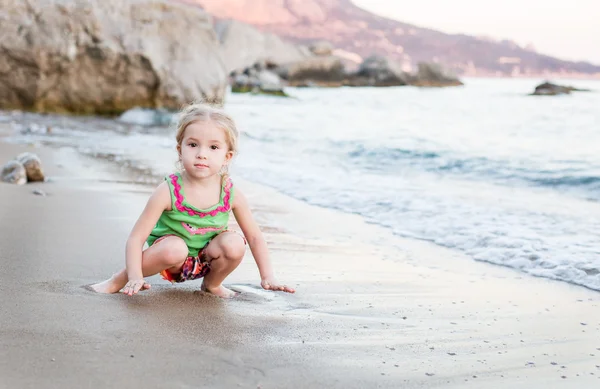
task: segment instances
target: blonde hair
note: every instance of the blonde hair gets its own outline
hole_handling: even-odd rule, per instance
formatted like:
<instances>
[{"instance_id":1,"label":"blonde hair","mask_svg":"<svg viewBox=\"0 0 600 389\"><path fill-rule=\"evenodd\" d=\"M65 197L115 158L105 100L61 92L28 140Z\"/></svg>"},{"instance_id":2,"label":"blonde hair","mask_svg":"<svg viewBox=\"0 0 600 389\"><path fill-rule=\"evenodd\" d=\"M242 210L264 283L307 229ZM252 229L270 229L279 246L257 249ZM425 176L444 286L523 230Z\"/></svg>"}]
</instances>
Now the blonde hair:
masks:
<instances>
[{"instance_id":1,"label":"blonde hair","mask_svg":"<svg viewBox=\"0 0 600 389\"><path fill-rule=\"evenodd\" d=\"M232 117L226 113L223 109L206 104L196 103L184 107L179 114L177 122L176 140L179 147L181 146L186 128L193 123L198 122L211 122L224 131L228 148L235 156L238 151L238 141L239 133ZM225 164L225 171L222 176L228 176L228 166Z\"/></svg>"}]
</instances>

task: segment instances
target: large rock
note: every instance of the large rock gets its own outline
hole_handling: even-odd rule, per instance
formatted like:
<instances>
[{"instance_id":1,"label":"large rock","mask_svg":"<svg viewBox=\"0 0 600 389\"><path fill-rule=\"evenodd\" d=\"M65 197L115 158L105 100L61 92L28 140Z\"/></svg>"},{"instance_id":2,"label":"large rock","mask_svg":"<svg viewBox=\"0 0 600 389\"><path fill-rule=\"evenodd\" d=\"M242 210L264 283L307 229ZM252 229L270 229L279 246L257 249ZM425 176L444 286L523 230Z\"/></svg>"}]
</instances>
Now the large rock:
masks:
<instances>
[{"instance_id":1,"label":"large rock","mask_svg":"<svg viewBox=\"0 0 600 389\"><path fill-rule=\"evenodd\" d=\"M258 62L266 61L275 64L284 64L301 60L312 55L308 49L284 41L274 34L260 32L255 28L241 22L230 20L225 20L217 23L215 27L221 46L221 50L227 72L229 73L235 70L239 70L253 65Z\"/></svg>"},{"instance_id":2,"label":"large rock","mask_svg":"<svg viewBox=\"0 0 600 389\"><path fill-rule=\"evenodd\" d=\"M400 64L388 58L380 56L372 56L365 59L356 73L351 76L346 82L347 85L352 86L402 86L408 84L408 76L401 68Z\"/></svg>"},{"instance_id":3,"label":"large rock","mask_svg":"<svg viewBox=\"0 0 600 389\"><path fill-rule=\"evenodd\" d=\"M5 182L20 185L24 185L27 181L27 176L25 167L19 162L15 160L11 160L5 164L0 172L0 179Z\"/></svg>"},{"instance_id":4,"label":"large rock","mask_svg":"<svg viewBox=\"0 0 600 389\"><path fill-rule=\"evenodd\" d=\"M243 73L235 73L232 77L232 93L246 93L250 92L256 94L263 94L287 97L287 95L284 90L282 82L278 74L264 67L258 62L255 66L245 69Z\"/></svg>"},{"instance_id":5,"label":"large rock","mask_svg":"<svg viewBox=\"0 0 600 389\"><path fill-rule=\"evenodd\" d=\"M24 166L26 172L27 182L33 182L44 181L45 179L40 158L36 155L32 153L26 152L17 156L15 159Z\"/></svg>"},{"instance_id":6,"label":"large rock","mask_svg":"<svg viewBox=\"0 0 600 389\"><path fill-rule=\"evenodd\" d=\"M161 107L177 109L195 99L222 100L226 89L227 75L219 50L219 44L208 14L198 7L165 0L49 0L39 1L3 0L0 13L0 108L58 112L115 114L136 106L155 108Z\"/></svg>"},{"instance_id":7,"label":"large rock","mask_svg":"<svg viewBox=\"0 0 600 389\"><path fill-rule=\"evenodd\" d=\"M587 89L581 89L575 88L571 86L563 86L551 83L546 81L536 87L532 95L554 95L569 94L574 91L590 91Z\"/></svg>"},{"instance_id":8,"label":"large rock","mask_svg":"<svg viewBox=\"0 0 600 389\"><path fill-rule=\"evenodd\" d=\"M463 84L457 77L446 70L439 64L435 63L418 63L418 70L416 74L410 76L409 81L410 85L430 87L459 86Z\"/></svg>"},{"instance_id":9,"label":"large rock","mask_svg":"<svg viewBox=\"0 0 600 389\"><path fill-rule=\"evenodd\" d=\"M316 85L335 86L341 85L345 75L345 68L340 58L333 56L320 56L316 57L310 57L300 61L280 66L277 70L278 74L291 85L296 86Z\"/></svg>"}]
</instances>

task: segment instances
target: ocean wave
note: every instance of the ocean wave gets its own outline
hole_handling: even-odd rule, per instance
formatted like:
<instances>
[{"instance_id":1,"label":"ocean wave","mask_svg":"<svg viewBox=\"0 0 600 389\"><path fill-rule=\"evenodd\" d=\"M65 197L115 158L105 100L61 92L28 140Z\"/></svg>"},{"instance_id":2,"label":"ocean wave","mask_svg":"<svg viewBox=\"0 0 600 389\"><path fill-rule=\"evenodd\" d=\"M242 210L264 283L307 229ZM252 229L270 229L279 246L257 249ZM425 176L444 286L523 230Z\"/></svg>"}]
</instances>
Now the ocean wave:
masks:
<instances>
[{"instance_id":1,"label":"ocean wave","mask_svg":"<svg viewBox=\"0 0 600 389\"><path fill-rule=\"evenodd\" d=\"M537 166L535 161L528 161L502 160L479 156L466 157L447 151L438 151L391 147L376 147L370 148L364 145L338 142L338 146L344 148L345 157L358 167L367 170L376 170L390 172L399 168L411 167L433 173L450 174L471 178L498 181L503 183L519 181L526 184L544 187L575 188L584 189L597 198L600 187L600 175L589 174L590 171L600 171L599 169L593 166L581 167L579 161L571 162L578 167L568 167L549 169ZM563 161L548 161L558 166L569 166Z\"/></svg>"}]
</instances>

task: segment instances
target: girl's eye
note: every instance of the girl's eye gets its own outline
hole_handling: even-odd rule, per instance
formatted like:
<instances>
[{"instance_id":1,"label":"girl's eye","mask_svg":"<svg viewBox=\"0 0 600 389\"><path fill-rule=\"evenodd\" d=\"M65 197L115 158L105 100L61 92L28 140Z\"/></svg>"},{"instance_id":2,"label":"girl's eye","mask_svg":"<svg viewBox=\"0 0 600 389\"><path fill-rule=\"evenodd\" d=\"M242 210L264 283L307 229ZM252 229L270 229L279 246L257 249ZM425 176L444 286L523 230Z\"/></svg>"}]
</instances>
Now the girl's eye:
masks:
<instances>
[{"instance_id":1,"label":"girl's eye","mask_svg":"<svg viewBox=\"0 0 600 389\"><path fill-rule=\"evenodd\" d=\"M211 148L213 150L217 150L219 147L215 145L212 145Z\"/></svg>"},{"instance_id":2,"label":"girl's eye","mask_svg":"<svg viewBox=\"0 0 600 389\"><path fill-rule=\"evenodd\" d=\"M196 147L198 145L196 143L192 142L188 144L190 145L188 146L192 147Z\"/></svg>"}]
</instances>

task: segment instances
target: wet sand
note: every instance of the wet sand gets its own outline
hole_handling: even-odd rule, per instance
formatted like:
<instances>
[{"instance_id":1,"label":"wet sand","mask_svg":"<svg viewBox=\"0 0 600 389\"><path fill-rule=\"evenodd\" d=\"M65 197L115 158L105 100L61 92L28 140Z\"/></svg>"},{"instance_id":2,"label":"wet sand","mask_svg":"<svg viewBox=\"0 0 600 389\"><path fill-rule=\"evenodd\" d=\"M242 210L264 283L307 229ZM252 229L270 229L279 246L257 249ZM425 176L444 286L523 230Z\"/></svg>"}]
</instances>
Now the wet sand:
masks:
<instances>
[{"instance_id":1,"label":"wet sand","mask_svg":"<svg viewBox=\"0 0 600 389\"><path fill-rule=\"evenodd\" d=\"M524 275L510 269L478 263L455 252L422 242L395 238L384 229L363 223L359 217L310 206L282 195L273 190L237 179L237 184L244 189L266 234L278 278L298 288L295 296L260 290L258 273L250 253L225 284L243 293L229 302L198 292L200 281L173 286L155 276L148 279L153 289L134 297L94 294L84 286L104 279L124 265L124 243L151 190L147 186L128 184L130 177L113 165L82 157L69 149L30 148L0 143L0 163L26 149L41 156L50 182L17 186L0 184L0 388L103 388L107 387L182 388L214 387L275 388L594 388L600 386L600 294L580 287ZM34 188L43 190L47 196L33 195Z\"/></svg>"}]
</instances>

